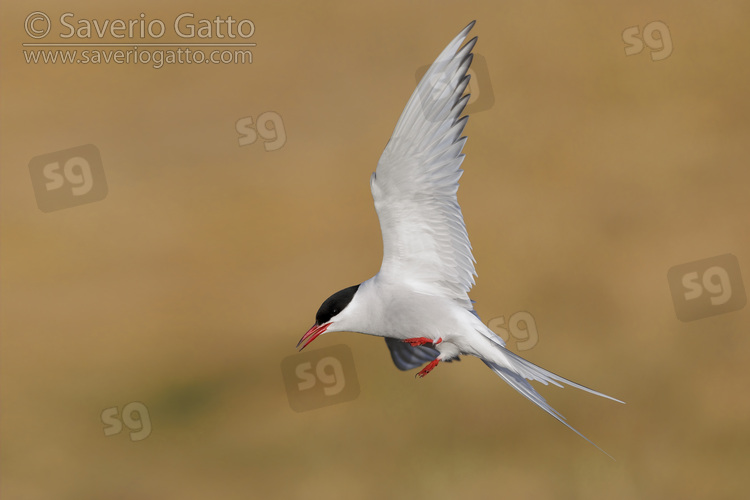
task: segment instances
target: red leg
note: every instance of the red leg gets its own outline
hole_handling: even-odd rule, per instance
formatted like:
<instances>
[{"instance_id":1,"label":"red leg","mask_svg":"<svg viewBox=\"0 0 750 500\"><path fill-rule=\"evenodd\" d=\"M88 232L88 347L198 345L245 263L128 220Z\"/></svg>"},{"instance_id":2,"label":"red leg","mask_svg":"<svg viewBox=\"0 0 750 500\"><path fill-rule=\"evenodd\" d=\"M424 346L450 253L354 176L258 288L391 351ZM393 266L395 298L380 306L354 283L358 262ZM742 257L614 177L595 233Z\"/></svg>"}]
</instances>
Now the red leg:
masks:
<instances>
[{"instance_id":1,"label":"red leg","mask_svg":"<svg viewBox=\"0 0 750 500\"><path fill-rule=\"evenodd\" d=\"M415 379L417 377L422 378L436 367L440 361L436 358L427 365L426 364L425 368L415 375Z\"/></svg>"},{"instance_id":2,"label":"red leg","mask_svg":"<svg viewBox=\"0 0 750 500\"><path fill-rule=\"evenodd\" d=\"M436 345L442 342L442 338L440 338L436 341L432 339L424 337L416 337L418 338L413 338L402 340L407 343L413 346L419 346L427 344L432 344Z\"/></svg>"}]
</instances>

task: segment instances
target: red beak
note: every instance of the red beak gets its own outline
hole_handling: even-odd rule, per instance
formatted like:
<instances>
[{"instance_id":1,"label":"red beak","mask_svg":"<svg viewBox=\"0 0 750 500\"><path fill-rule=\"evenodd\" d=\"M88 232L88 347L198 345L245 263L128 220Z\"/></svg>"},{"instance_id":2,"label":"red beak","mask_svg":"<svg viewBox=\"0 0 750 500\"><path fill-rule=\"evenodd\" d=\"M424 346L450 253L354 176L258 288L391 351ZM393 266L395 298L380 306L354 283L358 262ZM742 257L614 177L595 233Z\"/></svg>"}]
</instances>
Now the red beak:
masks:
<instances>
[{"instance_id":1,"label":"red beak","mask_svg":"<svg viewBox=\"0 0 750 500\"><path fill-rule=\"evenodd\" d=\"M325 332L328 327L333 323L331 322L321 325L314 324L303 336L298 343L297 347L300 351L302 350L313 341L320 335ZM303 344L301 348L299 345Z\"/></svg>"}]
</instances>

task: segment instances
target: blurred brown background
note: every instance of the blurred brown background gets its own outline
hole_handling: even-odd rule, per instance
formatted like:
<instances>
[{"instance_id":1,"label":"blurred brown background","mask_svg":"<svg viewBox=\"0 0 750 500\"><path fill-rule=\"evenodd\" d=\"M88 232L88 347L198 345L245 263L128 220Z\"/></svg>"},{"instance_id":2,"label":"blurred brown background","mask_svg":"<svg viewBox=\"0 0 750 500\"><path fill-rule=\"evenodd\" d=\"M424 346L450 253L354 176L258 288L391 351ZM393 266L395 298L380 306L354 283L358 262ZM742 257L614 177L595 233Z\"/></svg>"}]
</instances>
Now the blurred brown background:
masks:
<instances>
[{"instance_id":1,"label":"blurred brown background","mask_svg":"<svg viewBox=\"0 0 750 500\"><path fill-rule=\"evenodd\" d=\"M3 2L1 19L0 296L0 493L4 499L401 498L736 498L747 489L750 460L750 308L682 323L675 314L666 272L673 266L732 252L738 259L747 285L750 268L748 145L750 141L748 2L639 1L616 7L595 2L458 2L452 7L424 2L330 3L218 2L36 2L31 8ZM539 344L521 355L546 368L628 402L623 406L573 390L541 386L540 391L570 423L616 458L613 462L510 389L475 358L440 367L422 381L394 368L381 339L344 333L322 336L309 350L346 343L353 353L361 391L354 401L300 413L290 410L280 368L327 295L377 273L382 243L367 181L422 68L473 18L495 104L471 116L460 198L480 273L472 295L484 320L530 310L538 326ZM56 23L47 41L60 42L58 18L67 11L79 19L162 19L170 32L157 42L181 42L171 34L171 22L180 14L253 20L253 64L151 65L145 64L26 64L24 21L32 11L43 11ZM38 208L28 166L33 157L86 144L98 147L109 188L105 200L45 213ZM101 413L136 401L147 406L152 432L134 443L127 430L105 437ZM667 58L652 61L652 48L626 57L623 30L663 21L674 49ZM275 112L287 137L281 148L267 152L262 140L240 147L237 121Z\"/></svg>"}]
</instances>

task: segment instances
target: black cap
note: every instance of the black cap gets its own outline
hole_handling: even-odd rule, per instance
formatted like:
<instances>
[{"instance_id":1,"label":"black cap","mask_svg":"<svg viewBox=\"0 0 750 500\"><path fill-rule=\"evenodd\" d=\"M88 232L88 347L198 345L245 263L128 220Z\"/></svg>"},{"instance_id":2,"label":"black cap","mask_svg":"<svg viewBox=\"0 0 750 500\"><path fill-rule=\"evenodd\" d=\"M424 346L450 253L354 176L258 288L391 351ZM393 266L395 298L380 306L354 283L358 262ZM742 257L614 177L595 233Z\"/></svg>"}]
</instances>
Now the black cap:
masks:
<instances>
[{"instance_id":1,"label":"black cap","mask_svg":"<svg viewBox=\"0 0 750 500\"><path fill-rule=\"evenodd\" d=\"M323 302L316 315L316 324L321 325L330 321L330 319L340 313L351 301L360 285L358 284L339 291L332 295Z\"/></svg>"}]
</instances>

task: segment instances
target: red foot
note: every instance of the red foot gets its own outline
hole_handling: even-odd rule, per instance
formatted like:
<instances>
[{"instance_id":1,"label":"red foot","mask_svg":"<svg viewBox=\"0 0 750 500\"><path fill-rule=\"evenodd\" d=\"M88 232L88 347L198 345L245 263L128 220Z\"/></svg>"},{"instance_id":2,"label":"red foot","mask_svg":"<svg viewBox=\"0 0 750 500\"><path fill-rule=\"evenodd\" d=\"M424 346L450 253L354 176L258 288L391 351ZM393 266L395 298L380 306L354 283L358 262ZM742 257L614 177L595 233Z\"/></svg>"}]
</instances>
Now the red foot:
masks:
<instances>
[{"instance_id":1,"label":"red foot","mask_svg":"<svg viewBox=\"0 0 750 500\"><path fill-rule=\"evenodd\" d=\"M407 343L413 346L419 346L427 344L432 344L436 345L442 342L442 338L440 338L436 341L432 339L424 337L416 337L418 338L413 338L402 340Z\"/></svg>"},{"instance_id":2,"label":"red foot","mask_svg":"<svg viewBox=\"0 0 750 500\"><path fill-rule=\"evenodd\" d=\"M436 359L430 362L425 368L415 375L415 379L417 377L422 378L427 374L433 370L438 364L440 360L436 358Z\"/></svg>"}]
</instances>

